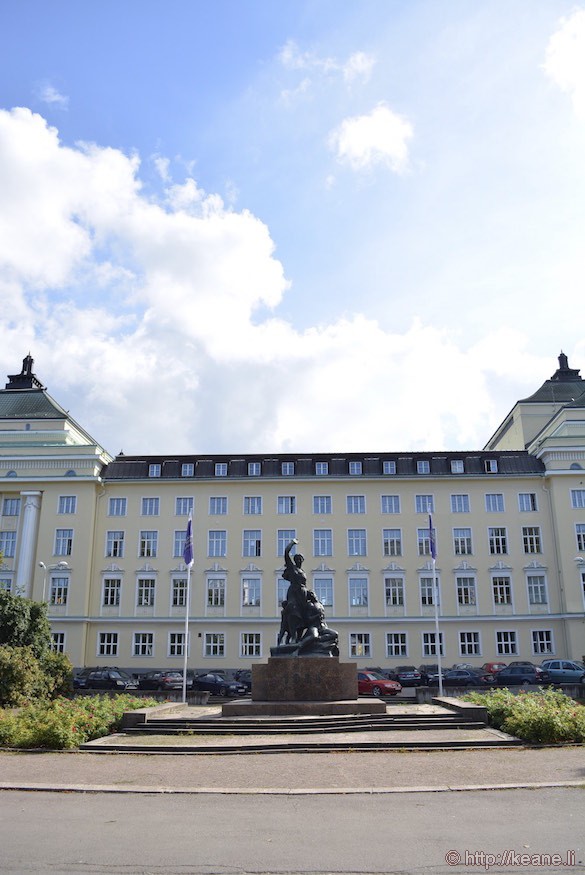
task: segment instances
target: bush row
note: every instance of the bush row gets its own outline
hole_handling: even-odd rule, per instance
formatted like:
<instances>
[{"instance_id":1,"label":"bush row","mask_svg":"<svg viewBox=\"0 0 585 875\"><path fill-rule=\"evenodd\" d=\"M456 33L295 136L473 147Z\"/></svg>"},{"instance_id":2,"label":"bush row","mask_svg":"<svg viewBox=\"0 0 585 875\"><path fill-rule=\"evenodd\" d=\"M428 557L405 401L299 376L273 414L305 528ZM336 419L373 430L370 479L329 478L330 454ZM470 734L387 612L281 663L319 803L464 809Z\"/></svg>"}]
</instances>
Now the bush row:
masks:
<instances>
[{"instance_id":1,"label":"bush row","mask_svg":"<svg viewBox=\"0 0 585 875\"><path fill-rule=\"evenodd\" d=\"M59 697L51 701L43 700L28 704L16 710L0 710L0 746L30 749L46 748L55 750L75 748L87 741L108 735L120 728L123 712L159 704L153 699L144 699L129 695L108 696L97 695L75 699Z\"/></svg>"},{"instance_id":2,"label":"bush row","mask_svg":"<svg viewBox=\"0 0 585 875\"><path fill-rule=\"evenodd\" d=\"M504 688L483 693L473 692L463 697L467 700L486 707L490 725L523 740L535 743L585 742L585 707L560 691L551 688L536 692L528 692L520 691L516 694L508 689Z\"/></svg>"},{"instance_id":3,"label":"bush row","mask_svg":"<svg viewBox=\"0 0 585 875\"><path fill-rule=\"evenodd\" d=\"M11 646L3 643L0 647L0 706L21 706L34 699L52 698L69 693L72 688L72 668L70 660L65 654L46 651L40 655L36 654L32 646Z\"/></svg>"}]
</instances>

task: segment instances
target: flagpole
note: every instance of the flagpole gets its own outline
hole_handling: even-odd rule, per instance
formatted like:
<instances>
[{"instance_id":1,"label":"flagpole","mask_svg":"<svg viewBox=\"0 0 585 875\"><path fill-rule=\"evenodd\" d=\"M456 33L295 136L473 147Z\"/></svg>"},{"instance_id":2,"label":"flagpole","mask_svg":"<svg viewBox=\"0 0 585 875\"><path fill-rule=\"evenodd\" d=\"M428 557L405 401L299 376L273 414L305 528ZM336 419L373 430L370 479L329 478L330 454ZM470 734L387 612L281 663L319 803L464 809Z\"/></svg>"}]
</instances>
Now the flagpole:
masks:
<instances>
[{"instance_id":1,"label":"flagpole","mask_svg":"<svg viewBox=\"0 0 585 875\"><path fill-rule=\"evenodd\" d=\"M184 651L183 674L182 700L184 705L187 703L186 689L187 685L188 640L189 628L190 590L191 569L193 562L192 514L189 514L184 546L183 557L185 563L187 567L187 577L184 634Z\"/></svg>"},{"instance_id":2,"label":"flagpole","mask_svg":"<svg viewBox=\"0 0 585 875\"><path fill-rule=\"evenodd\" d=\"M433 576L433 597L435 621L435 648L437 660L439 685L439 696L443 696L443 683L441 659L441 654L439 624L439 594L436 573L436 541L434 533L431 514L429 512L429 537L432 560Z\"/></svg>"}]
</instances>

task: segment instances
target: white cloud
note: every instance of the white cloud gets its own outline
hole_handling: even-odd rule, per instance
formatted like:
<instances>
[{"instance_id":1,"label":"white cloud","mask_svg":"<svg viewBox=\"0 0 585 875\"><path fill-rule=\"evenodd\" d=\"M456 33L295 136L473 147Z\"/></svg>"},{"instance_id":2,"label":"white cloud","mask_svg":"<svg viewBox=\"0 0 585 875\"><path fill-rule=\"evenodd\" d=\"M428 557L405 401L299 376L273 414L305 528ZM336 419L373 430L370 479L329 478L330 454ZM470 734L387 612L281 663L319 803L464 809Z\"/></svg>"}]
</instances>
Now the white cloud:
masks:
<instances>
[{"instance_id":1,"label":"white cloud","mask_svg":"<svg viewBox=\"0 0 585 875\"><path fill-rule=\"evenodd\" d=\"M362 51L353 52L344 62L332 57L322 57L310 51L301 51L295 41L289 39L279 53L279 61L285 69L302 72L305 74L299 84L290 89L286 89L281 92L281 100L291 103L294 98L308 94L311 90L313 83L311 76L317 76L343 79L348 86L357 81L365 84L369 81L375 62L374 57Z\"/></svg>"},{"instance_id":2,"label":"white cloud","mask_svg":"<svg viewBox=\"0 0 585 875\"><path fill-rule=\"evenodd\" d=\"M54 86L49 83L45 83L38 87L38 96L41 101L51 106L55 106L61 109L68 109L69 103L69 98L61 94Z\"/></svg>"},{"instance_id":3,"label":"white cloud","mask_svg":"<svg viewBox=\"0 0 585 875\"><path fill-rule=\"evenodd\" d=\"M585 120L585 9L578 9L569 16L561 20L560 26L551 37L547 47L544 68L546 72L555 83L565 92L571 96L575 111L580 118Z\"/></svg>"},{"instance_id":4,"label":"white cloud","mask_svg":"<svg viewBox=\"0 0 585 875\"><path fill-rule=\"evenodd\" d=\"M363 52L356 52L350 56L348 60L343 66L343 74L345 81L350 82L359 79L363 82L367 82L370 78L375 61L373 57Z\"/></svg>"},{"instance_id":5,"label":"white cloud","mask_svg":"<svg viewBox=\"0 0 585 875\"><path fill-rule=\"evenodd\" d=\"M329 146L336 154L338 161L343 164L347 164L354 170L367 170L379 164L389 166L394 172L401 173L406 169L408 158L408 141L414 136L411 124L393 111L385 103L380 103L368 114L347 118L329 135Z\"/></svg>"}]
</instances>

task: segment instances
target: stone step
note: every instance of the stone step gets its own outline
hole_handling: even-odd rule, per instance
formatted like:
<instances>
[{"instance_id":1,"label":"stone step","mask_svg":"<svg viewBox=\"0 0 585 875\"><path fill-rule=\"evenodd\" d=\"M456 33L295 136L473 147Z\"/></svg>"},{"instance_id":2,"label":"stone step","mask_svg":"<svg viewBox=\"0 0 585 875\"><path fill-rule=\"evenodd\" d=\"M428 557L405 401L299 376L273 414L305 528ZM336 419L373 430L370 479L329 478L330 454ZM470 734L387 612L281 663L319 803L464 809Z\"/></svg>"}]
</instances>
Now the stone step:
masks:
<instances>
[{"instance_id":1,"label":"stone step","mask_svg":"<svg viewBox=\"0 0 585 875\"><path fill-rule=\"evenodd\" d=\"M399 720L373 718L369 720L309 721L265 721L209 720L154 720L125 729L125 734L140 735L247 735L322 734L339 732L346 733L355 733L373 731L414 731L458 729L472 730L485 728L485 722L459 718L455 715L439 716L419 719L405 717Z\"/></svg>"}]
</instances>

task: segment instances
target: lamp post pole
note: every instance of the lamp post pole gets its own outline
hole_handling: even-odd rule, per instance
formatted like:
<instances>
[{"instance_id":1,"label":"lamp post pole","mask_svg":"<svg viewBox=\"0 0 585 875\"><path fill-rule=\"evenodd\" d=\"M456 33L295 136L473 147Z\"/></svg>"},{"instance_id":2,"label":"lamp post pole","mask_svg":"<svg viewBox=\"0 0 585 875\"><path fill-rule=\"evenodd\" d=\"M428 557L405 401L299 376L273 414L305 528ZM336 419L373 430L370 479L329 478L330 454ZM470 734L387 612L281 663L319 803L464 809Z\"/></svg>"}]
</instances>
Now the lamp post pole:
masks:
<instances>
[{"instance_id":1,"label":"lamp post pole","mask_svg":"<svg viewBox=\"0 0 585 875\"><path fill-rule=\"evenodd\" d=\"M43 569L43 580L42 601L45 602L46 600L46 593L47 571L47 567L44 562L40 561L38 566Z\"/></svg>"}]
</instances>

